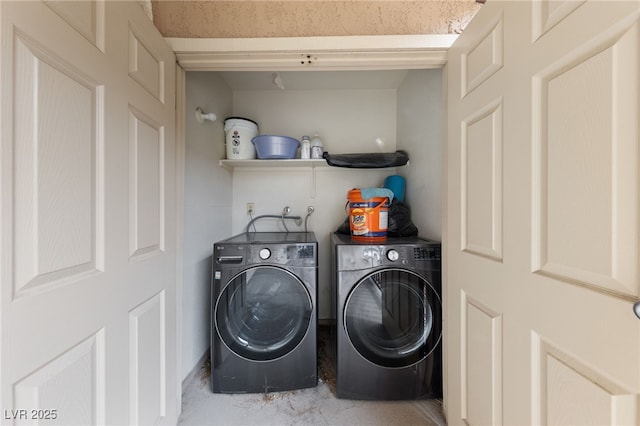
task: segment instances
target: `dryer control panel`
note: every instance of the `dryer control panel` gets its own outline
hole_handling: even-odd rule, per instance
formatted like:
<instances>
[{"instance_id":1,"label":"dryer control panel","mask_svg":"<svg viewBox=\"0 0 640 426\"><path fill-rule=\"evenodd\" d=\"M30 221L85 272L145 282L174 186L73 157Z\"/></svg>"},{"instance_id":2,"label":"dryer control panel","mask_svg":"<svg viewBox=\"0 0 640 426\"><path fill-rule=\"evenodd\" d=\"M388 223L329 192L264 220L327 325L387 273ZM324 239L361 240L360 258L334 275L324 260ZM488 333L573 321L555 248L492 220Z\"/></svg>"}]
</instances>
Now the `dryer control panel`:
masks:
<instances>
[{"instance_id":1,"label":"dryer control panel","mask_svg":"<svg viewBox=\"0 0 640 426\"><path fill-rule=\"evenodd\" d=\"M340 247L336 254L336 266L339 271L355 271L381 267L390 267L415 268L419 266L429 270L440 269L441 248L440 243L416 238L397 238L389 239L383 243L366 243L351 240L348 236L333 234L332 238L333 244Z\"/></svg>"},{"instance_id":2,"label":"dryer control panel","mask_svg":"<svg viewBox=\"0 0 640 426\"><path fill-rule=\"evenodd\" d=\"M345 247L340 250L340 255L337 261L337 266L339 270L358 270L384 266L394 266L411 267L415 266L415 258L413 252L413 247L409 246L361 245L354 245Z\"/></svg>"}]
</instances>

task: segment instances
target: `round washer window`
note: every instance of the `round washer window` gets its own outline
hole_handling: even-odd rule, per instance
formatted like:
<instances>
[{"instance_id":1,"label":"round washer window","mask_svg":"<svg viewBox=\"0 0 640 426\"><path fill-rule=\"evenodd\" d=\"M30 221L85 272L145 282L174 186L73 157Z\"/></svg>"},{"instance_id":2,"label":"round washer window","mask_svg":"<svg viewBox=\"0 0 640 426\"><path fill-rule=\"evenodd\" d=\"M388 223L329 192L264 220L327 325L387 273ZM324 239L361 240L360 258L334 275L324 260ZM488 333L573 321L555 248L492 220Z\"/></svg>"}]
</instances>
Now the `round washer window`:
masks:
<instances>
[{"instance_id":1,"label":"round washer window","mask_svg":"<svg viewBox=\"0 0 640 426\"><path fill-rule=\"evenodd\" d=\"M283 269L270 266L259 266L242 272L234 277L224 288L217 300L215 310L215 325L219 335L227 347L236 354L251 360L262 361L272 360L284 356L295 348L303 339L309 327L313 307L311 298L303 283L291 273Z\"/></svg>"},{"instance_id":2,"label":"round washer window","mask_svg":"<svg viewBox=\"0 0 640 426\"><path fill-rule=\"evenodd\" d=\"M344 325L350 341L354 347L364 358L377 365L392 368L406 367L421 361L433 351L441 338L441 304L439 296L424 278L410 271L395 269L387 269L367 275L354 286L346 301L344 311Z\"/></svg>"}]
</instances>

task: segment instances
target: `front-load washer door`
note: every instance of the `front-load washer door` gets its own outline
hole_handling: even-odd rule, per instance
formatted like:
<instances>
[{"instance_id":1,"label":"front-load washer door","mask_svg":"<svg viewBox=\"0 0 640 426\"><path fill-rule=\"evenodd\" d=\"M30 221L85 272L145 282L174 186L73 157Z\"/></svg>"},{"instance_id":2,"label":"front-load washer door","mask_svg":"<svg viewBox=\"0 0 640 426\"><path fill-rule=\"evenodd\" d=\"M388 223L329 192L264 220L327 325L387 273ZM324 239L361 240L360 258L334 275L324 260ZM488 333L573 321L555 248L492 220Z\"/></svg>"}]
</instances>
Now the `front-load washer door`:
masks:
<instances>
[{"instance_id":1,"label":"front-load washer door","mask_svg":"<svg viewBox=\"0 0 640 426\"><path fill-rule=\"evenodd\" d=\"M410 271L398 269L385 269L368 274L353 287L345 303L343 314L344 324L349 340L360 355L369 361L379 366L391 368L402 368L420 362L434 350L441 338L441 301L435 290L424 278Z\"/></svg>"},{"instance_id":2,"label":"front-load washer door","mask_svg":"<svg viewBox=\"0 0 640 426\"><path fill-rule=\"evenodd\" d=\"M302 281L288 271L274 266L259 266L243 271L230 280L221 292L215 305L215 327L224 344L234 353L247 359L258 361L267 361L282 357L296 348L303 339L309 329L312 316L313 306L311 297Z\"/></svg>"}]
</instances>

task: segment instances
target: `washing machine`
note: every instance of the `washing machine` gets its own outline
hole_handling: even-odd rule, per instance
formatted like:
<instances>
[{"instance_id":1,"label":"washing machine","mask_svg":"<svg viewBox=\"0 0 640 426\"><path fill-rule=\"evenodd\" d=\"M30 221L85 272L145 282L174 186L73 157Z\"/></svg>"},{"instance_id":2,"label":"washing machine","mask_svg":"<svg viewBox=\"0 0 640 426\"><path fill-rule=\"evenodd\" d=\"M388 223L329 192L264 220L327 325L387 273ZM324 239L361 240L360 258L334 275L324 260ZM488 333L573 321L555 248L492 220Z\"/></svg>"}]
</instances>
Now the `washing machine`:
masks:
<instances>
[{"instance_id":1,"label":"washing machine","mask_svg":"<svg viewBox=\"0 0 640 426\"><path fill-rule=\"evenodd\" d=\"M336 373L336 393L338 398L376 400L410 400L442 397L442 315L441 292L441 243L415 238L389 238L382 242L361 242L354 240L348 235L331 234L332 292L332 306L336 320L332 330L332 347Z\"/></svg>"},{"instance_id":2,"label":"washing machine","mask_svg":"<svg viewBox=\"0 0 640 426\"><path fill-rule=\"evenodd\" d=\"M212 390L216 393L264 393L314 387L317 383L317 302L318 244L313 232L256 232L240 234L214 244L212 274L211 355Z\"/></svg>"}]
</instances>

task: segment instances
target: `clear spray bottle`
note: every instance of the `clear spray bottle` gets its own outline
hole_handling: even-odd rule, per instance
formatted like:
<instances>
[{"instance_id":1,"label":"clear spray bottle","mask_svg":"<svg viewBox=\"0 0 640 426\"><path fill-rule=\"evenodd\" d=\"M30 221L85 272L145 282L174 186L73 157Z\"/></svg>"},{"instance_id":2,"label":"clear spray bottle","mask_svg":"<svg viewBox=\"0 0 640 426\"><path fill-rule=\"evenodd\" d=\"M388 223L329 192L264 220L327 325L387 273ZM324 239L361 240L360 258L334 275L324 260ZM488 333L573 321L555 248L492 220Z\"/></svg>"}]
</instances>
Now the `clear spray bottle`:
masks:
<instances>
[{"instance_id":1,"label":"clear spray bottle","mask_svg":"<svg viewBox=\"0 0 640 426\"><path fill-rule=\"evenodd\" d=\"M310 144L311 150L311 159L322 159L323 157L323 144L317 132L316 132L311 140Z\"/></svg>"}]
</instances>

